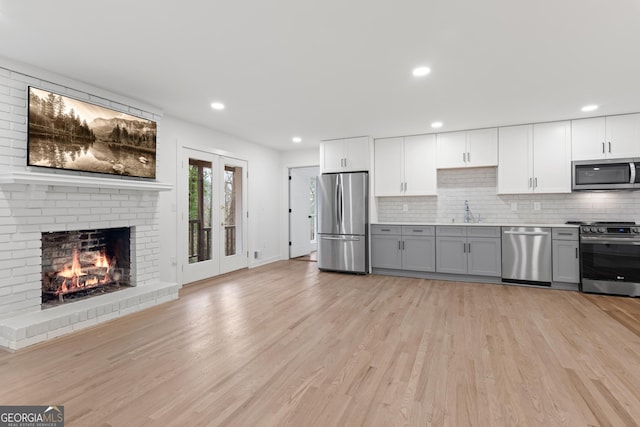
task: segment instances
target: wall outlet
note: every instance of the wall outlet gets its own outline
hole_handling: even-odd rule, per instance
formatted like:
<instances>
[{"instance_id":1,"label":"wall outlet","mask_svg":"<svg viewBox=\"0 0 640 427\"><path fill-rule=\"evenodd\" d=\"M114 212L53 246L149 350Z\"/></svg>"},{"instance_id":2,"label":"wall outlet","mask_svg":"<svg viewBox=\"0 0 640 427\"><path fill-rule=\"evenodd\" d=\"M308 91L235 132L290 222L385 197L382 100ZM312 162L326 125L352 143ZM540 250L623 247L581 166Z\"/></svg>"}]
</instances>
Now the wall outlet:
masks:
<instances>
[{"instance_id":1,"label":"wall outlet","mask_svg":"<svg viewBox=\"0 0 640 427\"><path fill-rule=\"evenodd\" d=\"M541 203L539 202L533 202L533 210L536 211L540 211L541 209Z\"/></svg>"},{"instance_id":2,"label":"wall outlet","mask_svg":"<svg viewBox=\"0 0 640 427\"><path fill-rule=\"evenodd\" d=\"M409 211L409 207L408 204L403 204L403 212L407 212Z\"/></svg>"},{"instance_id":3,"label":"wall outlet","mask_svg":"<svg viewBox=\"0 0 640 427\"><path fill-rule=\"evenodd\" d=\"M514 212L518 211L518 203L516 202L512 202L511 205L511 211Z\"/></svg>"}]
</instances>

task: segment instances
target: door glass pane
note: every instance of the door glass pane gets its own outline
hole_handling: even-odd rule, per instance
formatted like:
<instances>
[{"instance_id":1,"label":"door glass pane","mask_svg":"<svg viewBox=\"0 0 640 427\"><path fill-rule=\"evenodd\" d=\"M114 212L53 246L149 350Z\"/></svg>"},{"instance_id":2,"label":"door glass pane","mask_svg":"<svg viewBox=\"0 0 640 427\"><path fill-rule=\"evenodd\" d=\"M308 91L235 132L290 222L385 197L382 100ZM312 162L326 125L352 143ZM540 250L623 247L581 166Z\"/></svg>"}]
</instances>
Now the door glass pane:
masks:
<instances>
[{"instance_id":1,"label":"door glass pane","mask_svg":"<svg viewBox=\"0 0 640 427\"><path fill-rule=\"evenodd\" d=\"M189 251L188 255L189 263L193 263L200 262L212 259L211 243L212 241L212 218L211 214L213 194L213 183L212 164L211 162L194 159L189 159L189 222L188 243Z\"/></svg>"},{"instance_id":2,"label":"door glass pane","mask_svg":"<svg viewBox=\"0 0 640 427\"><path fill-rule=\"evenodd\" d=\"M230 256L242 253L242 219L241 217L243 209L242 204L242 167L225 165L224 170L224 204L223 221L225 237L225 246L224 250L225 256Z\"/></svg>"}]
</instances>

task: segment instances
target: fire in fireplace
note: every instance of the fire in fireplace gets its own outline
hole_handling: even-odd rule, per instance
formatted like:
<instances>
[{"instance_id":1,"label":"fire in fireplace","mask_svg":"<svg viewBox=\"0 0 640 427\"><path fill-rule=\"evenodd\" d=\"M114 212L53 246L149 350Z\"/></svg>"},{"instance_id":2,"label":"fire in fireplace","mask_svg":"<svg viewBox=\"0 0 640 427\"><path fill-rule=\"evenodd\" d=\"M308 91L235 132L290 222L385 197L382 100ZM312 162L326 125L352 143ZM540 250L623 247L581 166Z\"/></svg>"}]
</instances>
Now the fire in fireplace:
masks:
<instances>
[{"instance_id":1,"label":"fire in fireplace","mask_svg":"<svg viewBox=\"0 0 640 427\"><path fill-rule=\"evenodd\" d=\"M86 230L42 233L42 299L43 309L71 300L75 300L120 289L122 285L130 285L130 228L115 228L111 229Z\"/></svg>"}]
</instances>

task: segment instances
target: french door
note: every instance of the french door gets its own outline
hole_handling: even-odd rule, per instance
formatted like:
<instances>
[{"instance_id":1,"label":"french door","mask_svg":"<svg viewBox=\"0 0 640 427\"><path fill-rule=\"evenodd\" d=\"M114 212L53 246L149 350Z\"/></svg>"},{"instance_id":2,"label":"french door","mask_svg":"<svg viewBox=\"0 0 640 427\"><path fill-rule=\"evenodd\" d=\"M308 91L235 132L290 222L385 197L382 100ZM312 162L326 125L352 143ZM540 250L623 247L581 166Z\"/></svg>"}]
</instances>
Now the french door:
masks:
<instances>
[{"instance_id":1,"label":"french door","mask_svg":"<svg viewBox=\"0 0 640 427\"><path fill-rule=\"evenodd\" d=\"M246 267L248 263L246 231L247 227L246 176L247 165L245 161L227 158L203 151L183 148L179 196L180 212L180 224L182 284L188 283L214 276L223 273Z\"/></svg>"},{"instance_id":2,"label":"french door","mask_svg":"<svg viewBox=\"0 0 640 427\"><path fill-rule=\"evenodd\" d=\"M220 167L222 175L222 184L220 214L221 238L219 242L220 260L220 272L224 273L246 267L248 266L247 229L247 193L246 189L247 173L247 161L224 157L220 157Z\"/></svg>"}]
</instances>

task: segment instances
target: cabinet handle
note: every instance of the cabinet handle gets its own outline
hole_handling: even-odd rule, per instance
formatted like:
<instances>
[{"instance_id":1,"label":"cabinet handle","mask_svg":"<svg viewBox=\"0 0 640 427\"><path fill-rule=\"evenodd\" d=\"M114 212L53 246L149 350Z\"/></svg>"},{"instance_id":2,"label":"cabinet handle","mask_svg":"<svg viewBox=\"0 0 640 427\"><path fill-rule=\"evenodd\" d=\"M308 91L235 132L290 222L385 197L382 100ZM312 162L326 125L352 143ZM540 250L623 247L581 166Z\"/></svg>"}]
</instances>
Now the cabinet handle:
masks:
<instances>
[{"instance_id":1,"label":"cabinet handle","mask_svg":"<svg viewBox=\"0 0 640 427\"><path fill-rule=\"evenodd\" d=\"M470 152L467 152L467 162L470 162Z\"/></svg>"},{"instance_id":2,"label":"cabinet handle","mask_svg":"<svg viewBox=\"0 0 640 427\"><path fill-rule=\"evenodd\" d=\"M605 151L605 142L602 142L602 152L604 155Z\"/></svg>"},{"instance_id":3,"label":"cabinet handle","mask_svg":"<svg viewBox=\"0 0 640 427\"><path fill-rule=\"evenodd\" d=\"M466 244L468 245L468 251L466 252L471 253L471 247L470 243Z\"/></svg>"},{"instance_id":4,"label":"cabinet handle","mask_svg":"<svg viewBox=\"0 0 640 427\"><path fill-rule=\"evenodd\" d=\"M534 182L534 188L537 188L538 184L537 183L537 177L535 177Z\"/></svg>"},{"instance_id":5,"label":"cabinet handle","mask_svg":"<svg viewBox=\"0 0 640 427\"><path fill-rule=\"evenodd\" d=\"M611 142L608 142L608 151L609 153L613 152L611 150Z\"/></svg>"},{"instance_id":6,"label":"cabinet handle","mask_svg":"<svg viewBox=\"0 0 640 427\"><path fill-rule=\"evenodd\" d=\"M463 253L466 253L466 243L463 243Z\"/></svg>"},{"instance_id":7,"label":"cabinet handle","mask_svg":"<svg viewBox=\"0 0 640 427\"><path fill-rule=\"evenodd\" d=\"M392 231L389 229L381 229L381 231L388 232Z\"/></svg>"},{"instance_id":8,"label":"cabinet handle","mask_svg":"<svg viewBox=\"0 0 640 427\"><path fill-rule=\"evenodd\" d=\"M402 241L402 250L406 249L405 248L405 241Z\"/></svg>"},{"instance_id":9,"label":"cabinet handle","mask_svg":"<svg viewBox=\"0 0 640 427\"><path fill-rule=\"evenodd\" d=\"M406 193L407 189L407 184L405 181L404 186L404 190Z\"/></svg>"},{"instance_id":10,"label":"cabinet handle","mask_svg":"<svg viewBox=\"0 0 640 427\"><path fill-rule=\"evenodd\" d=\"M401 250L401 241L398 241L398 250Z\"/></svg>"},{"instance_id":11,"label":"cabinet handle","mask_svg":"<svg viewBox=\"0 0 640 427\"><path fill-rule=\"evenodd\" d=\"M418 232L420 233L424 231L421 229L413 229L412 232Z\"/></svg>"},{"instance_id":12,"label":"cabinet handle","mask_svg":"<svg viewBox=\"0 0 640 427\"><path fill-rule=\"evenodd\" d=\"M402 192L404 189L403 183L401 181L400 186L400 191Z\"/></svg>"},{"instance_id":13,"label":"cabinet handle","mask_svg":"<svg viewBox=\"0 0 640 427\"><path fill-rule=\"evenodd\" d=\"M531 188L532 186L532 178L529 178L529 183L528 187Z\"/></svg>"},{"instance_id":14,"label":"cabinet handle","mask_svg":"<svg viewBox=\"0 0 640 427\"><path fill-rule=\"evenodd\" d=\"M575 249L576 257L576 259L579 259L579 252L577 246Z\"/></svg>"},{"instance_id":15,"label":"cabinet handle","mask_svg":"<svg viewBox=\"0 0 640 427\"><path fill-rule=\"evenodd\" d=\"M463 152L462 155L463 153L463 163L466 162L466 153Z\"/></svg>"}]
</instances>

